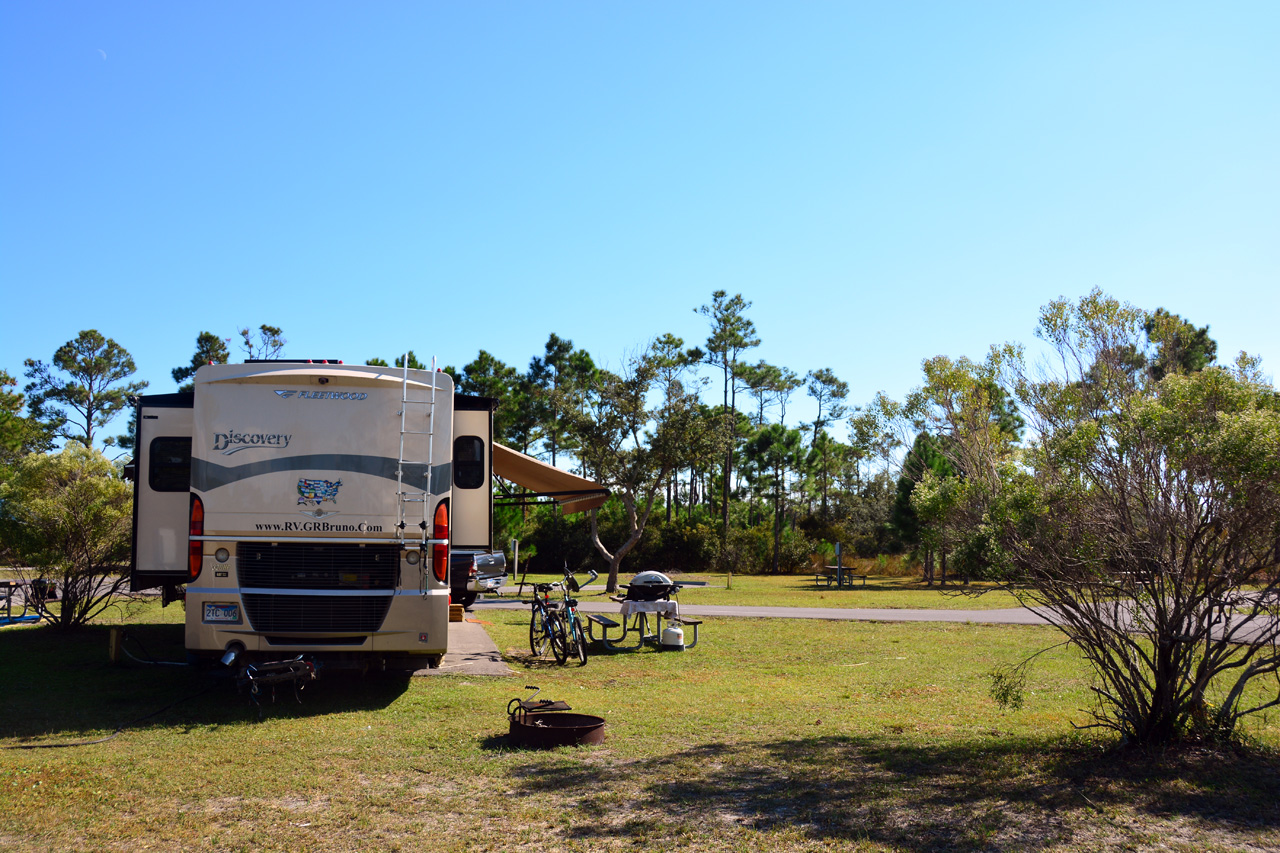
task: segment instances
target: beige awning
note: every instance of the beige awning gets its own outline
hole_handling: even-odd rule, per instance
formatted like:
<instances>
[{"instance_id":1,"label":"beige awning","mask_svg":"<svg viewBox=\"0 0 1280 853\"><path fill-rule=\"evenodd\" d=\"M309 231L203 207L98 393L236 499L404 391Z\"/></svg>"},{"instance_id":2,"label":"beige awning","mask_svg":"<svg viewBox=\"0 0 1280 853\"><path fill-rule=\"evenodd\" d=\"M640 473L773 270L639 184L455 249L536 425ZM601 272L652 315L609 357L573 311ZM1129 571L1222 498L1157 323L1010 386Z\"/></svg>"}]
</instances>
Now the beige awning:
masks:
<instances>
[{"instance_id":1,"label":"beige awning","mask_svg":"<svg viewBox=\"0 0 1280 853\"><path fill-rule=\"evenodd\" d=\"M492 446L492 468L495 475L531 490L533 494L521 496L527 498L553 498L564 515L572 514L596 508L604 504L609 496L609 490L590 480L559 469L495 442Z\"/></svg>"}]
</instances>

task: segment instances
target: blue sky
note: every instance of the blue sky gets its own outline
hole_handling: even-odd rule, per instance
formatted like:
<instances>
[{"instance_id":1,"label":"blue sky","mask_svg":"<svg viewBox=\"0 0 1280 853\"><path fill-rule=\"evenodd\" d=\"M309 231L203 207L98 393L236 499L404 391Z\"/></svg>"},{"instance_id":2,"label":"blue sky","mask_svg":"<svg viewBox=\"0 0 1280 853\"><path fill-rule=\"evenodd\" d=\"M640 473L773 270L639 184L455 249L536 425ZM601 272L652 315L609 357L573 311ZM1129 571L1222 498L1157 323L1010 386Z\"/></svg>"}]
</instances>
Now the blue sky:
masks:
<instances>
[{"instance_id":1,"label":"blue sky","mask_svg":"<svg viewBox=\"0 0 1280 853\"><path fill-rule=\"evenodd\" d=\"M405 349L461 366L482 348L522 368L554 331L609 365L664 331L700 344L708 326L694 311L718 288L746 296L764 345L747 354L803 372L825 366L850 383L852 404L917 385L920 360L936 354L981 356L992 342L1031 341L1039 305L1097 287L1146 308L1165 307L1210 328L1225 356L1246 348L1276 372L1280 307L1280 3L799 3L704 2L56 3L15 0L0 7L0 272L5 304L0 367L20 377L24 357L47 359L81 329L96 328L129 349L154 392L174 390L169 370L190 360L196 334L268 323L284 327L288 356L365 360ZM788 420L812 414L799 403Z\"/></svg>"}]
</instances>

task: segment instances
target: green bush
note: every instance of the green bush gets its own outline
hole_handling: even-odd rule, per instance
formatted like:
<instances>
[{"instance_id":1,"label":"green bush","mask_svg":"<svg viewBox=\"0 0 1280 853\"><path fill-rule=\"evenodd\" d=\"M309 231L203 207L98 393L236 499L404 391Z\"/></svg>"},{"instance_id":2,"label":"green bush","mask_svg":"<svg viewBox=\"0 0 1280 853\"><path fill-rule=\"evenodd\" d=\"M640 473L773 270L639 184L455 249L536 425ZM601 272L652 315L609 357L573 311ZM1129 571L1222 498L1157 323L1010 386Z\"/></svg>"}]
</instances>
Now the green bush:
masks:
<instances>
[{"instance_id":1,"label":"green bush","mask_svg":"<svg viewBox=\"0 0 1280 853\"><path fill-rule=\"evenodd\" d=\"M665 572L677 571L698 573L713 571L719 551L718 534L710 525L696 521L691 523L674 519L669 525L664 522L652 525L652 538L646 533L647 542L642 539L640 559L646 568L655 568Z\"/></svg>"},{"instance_id":2,"label":"green bush","mask_svg":"<svg viewBox=\"0 0 1280 853\"><path fill-rule=\"evenodd\" d=\"M698 512L693 520L678 515L667 523L663 506L655 507L639 544L625 557L623 571L659 570L665 572L703 573L715 571L730 571L743 574L764 574L772 571L773 533L769 522L747 527L731 525L727 544L721 542L719 520ZM544 506L529 511L525 524L521 550L533 547L537 554L526 563L530 572L558 573L564 564L577 569L595 568L601 572L608 566L595 548L590 535L590 518L585 514L565 517ZM779 550L780 572L807 570L811 554L825 545L800 531L784 529ZM624 508L619 500L611 499L597 511L601 539L609 545L624 541L628 532Z\"/></svg>"},{"instance_id":3,"label":"green bush","mask_svg":"<svg viewBox=\"0 0 1280 853\"><path fill-rule=\"evenodd\" d=\"M805 536L801 531L784 530L779 549L779 568L781 572L794 572L810 569L810 555L815 553L819 544Z\"/></svg>"},{"instance_id":4,"label":"green bush","mask_svg":"<svg viewBox=\"0 0 1280 853\"><path fill-rule=\"evenodd\" d=\"M44 616L63 630L80 626L111 604L112 598L127 587L129 573L120 569L129 560L132 517L132 491L104 455L77 442L71 442L57 454L30 453L19 462L9 480L0 486L0 538L19 565L33 567L35 577L57 581L61 601L47 608Z\"/></svg>"},{"instance_id":5,"label":"green bush","mask_svg":"<svg viewBox=\"0 0 1280 853\"><path fill-rule=\"evenodd\" d=\"M717 563L720 571L747 574L764 574L771 568L772 540L772 532L758 526L744 529L731 527L727 538L719 552Z\"/></svg>"}]
</instances>

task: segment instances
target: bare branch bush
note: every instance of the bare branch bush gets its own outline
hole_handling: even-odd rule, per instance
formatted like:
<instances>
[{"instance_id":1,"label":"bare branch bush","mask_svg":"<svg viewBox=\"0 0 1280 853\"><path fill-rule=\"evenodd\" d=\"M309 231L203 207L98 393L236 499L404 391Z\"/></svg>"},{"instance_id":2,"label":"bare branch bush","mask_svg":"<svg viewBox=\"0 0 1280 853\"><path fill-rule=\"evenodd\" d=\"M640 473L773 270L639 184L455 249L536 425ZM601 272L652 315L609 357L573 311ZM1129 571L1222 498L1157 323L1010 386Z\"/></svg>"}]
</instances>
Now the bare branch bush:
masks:
<instances>
[{"instance_id":1,"label":"bare branch bush","mask_svg":"<svg viewBox=\"0 0 1280 853\"><path fill-rule=\"evenodd\" d=\"M1038 608L1081 650L1097 672L1095 723L1135 743L1161 743L1192 737L1229 739L1243 717L1280 703L1280 690L1249 688L1280 669L1280 620L1275 619L1280 583L1280 396L1256 378L1215 366L1195 372L1170 372L1157 381L1133 365L1146 343L1139 335L1148 314L1094 292L1075 305L1061 300L1045 307L1039 332L1057 353L1056 365L1031 374L1018 359L1008 363L1007 383L1027 414L1034 437L1021 464L1006 463L1000 476L987 478L981 532L998 551L1022 603Z\"/></svg>"},{"instance_id":2,"label":"bare branch bush","mask_svg":"<svg viewBox=\"0 0 1280 853\"><path fill-rule=\"evenodd\" d=\"M1051 358L1030 369L1018 347L995 349L984 364L935 358L925 364L927 382L897 414L928 430L957 473L951 483L926 478L919 499L920 514L961 562L980 564L1025 604L1043 614L1084 654L1096 673L1093 723L1139 745L1191 739L1228 740L1237 736L1241 719L1280 704L1280 394L1262 376L1256 360L1242 354L1235 369L1198 365L1188 369L1162 349L1162 330L1186 331L1095 291L1076 302L1058 300L1043 308L1037 333L1050 347ZM996 425L1000 396L984 392L995 384L1018 406L1029 431L1025 445L1016 447ZM1005 678L1001 692L1013 698L1017 684Z\"/></svg>"}]
</instances>

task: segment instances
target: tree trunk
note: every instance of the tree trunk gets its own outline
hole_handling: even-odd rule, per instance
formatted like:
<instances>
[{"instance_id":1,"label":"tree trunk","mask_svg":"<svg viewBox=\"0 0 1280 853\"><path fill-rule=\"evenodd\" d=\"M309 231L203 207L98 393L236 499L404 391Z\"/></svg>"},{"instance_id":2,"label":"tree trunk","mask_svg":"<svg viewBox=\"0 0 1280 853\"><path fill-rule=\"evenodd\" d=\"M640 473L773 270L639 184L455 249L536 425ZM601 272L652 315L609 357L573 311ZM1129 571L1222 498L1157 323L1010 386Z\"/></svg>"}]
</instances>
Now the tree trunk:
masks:
<instances>
[{"instance_id":1,"label":"tree trunk","mask_svg":"<svg viewBox=\"0 0 1280 853\"><path fill-rule=\"evenodd\" d=\"M776 576L780 571L780 566L779 555L783 518L782 514L783 510L781 489L775 488L774 511L774 543L772 565L772 571Z\"/></svg>"},{"instance_id":2,"label":"tree trunk","mask_svg":"<svg viewBox=\"0 0 1280 853\"><path fill-rule=\"evenodd\" d=\"M612 555L603 544L599 536L597 513L596 509L591 510L591 534L593 543L602 557L609 562L609 572L606 584L606 593L615 593L618 588L618 577L621 563L640 540L652 508L657 491L655 487L643 512L638 516L634 502L621 495L627 512L630 530L629 538Z\"/></svg>"},{"instance_id":3,"label":"tree trunk","mask_svg":"<svg viewBox=\"0 0 1280 853\"><path fill-rule=\"evenodd\" d=\"M822 484L821 491L821 512L824 519L826 518L828 510L828 474L826 453L825 449L827 445L824 442L824 451L822 455L822 475L821 480Z\"/></svg>"},{"instance_id":4,"label":"tree trunk","mask_svg":"<svg viewBox=\"0 0 1280 853\"><path fill-rule=\"evenodd\" d=\"M729 485L732 471L733 439L731 434L729 444L726 454L724 468L724 478L722 490L722 541L727 543L729 520L729 504L730 490ZM724 404L726 423L726 434L737 427L730 416L729 405L729 390L731 379L730 363L726 357L724 365Z\"/></svg>"},{"instance_id":5,"label":"tree trunk","mask_svg":"<svg viewBox=\"0 0 1280 853\"><path fill-rule=\"evenodd\" d=\"M732 458L733 454L732 447L726 454L724 483L722 489L722 535L725 541L727 541L729 522L730 479L732 472Z\"/></svg>"}]
</instances>

